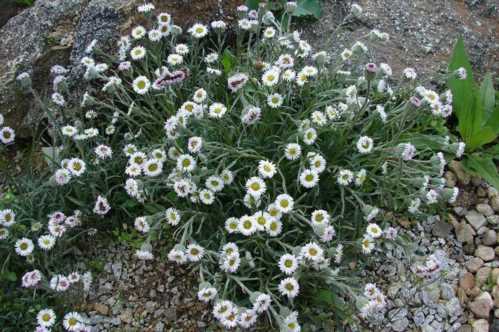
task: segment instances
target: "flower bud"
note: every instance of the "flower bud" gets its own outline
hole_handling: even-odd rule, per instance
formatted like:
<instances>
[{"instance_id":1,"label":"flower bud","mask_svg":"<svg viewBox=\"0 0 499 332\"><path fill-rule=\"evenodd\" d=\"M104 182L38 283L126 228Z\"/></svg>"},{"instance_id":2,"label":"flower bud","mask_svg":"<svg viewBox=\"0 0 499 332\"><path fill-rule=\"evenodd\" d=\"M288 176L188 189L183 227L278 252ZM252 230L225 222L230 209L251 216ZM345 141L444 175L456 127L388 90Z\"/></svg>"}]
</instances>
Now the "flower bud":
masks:
<instances>
[{"instance_id":1,"label":"flower bud","mask_svg":"<svg viewBox=\"0 0 499 332\"><path fill-rule=\"evenodd\" d=\"M365 67L365 76L368 81L369 81L373 80L376 76L377 70L377 65L373 63L367 63Z\"/></svg>"}]
</instances>

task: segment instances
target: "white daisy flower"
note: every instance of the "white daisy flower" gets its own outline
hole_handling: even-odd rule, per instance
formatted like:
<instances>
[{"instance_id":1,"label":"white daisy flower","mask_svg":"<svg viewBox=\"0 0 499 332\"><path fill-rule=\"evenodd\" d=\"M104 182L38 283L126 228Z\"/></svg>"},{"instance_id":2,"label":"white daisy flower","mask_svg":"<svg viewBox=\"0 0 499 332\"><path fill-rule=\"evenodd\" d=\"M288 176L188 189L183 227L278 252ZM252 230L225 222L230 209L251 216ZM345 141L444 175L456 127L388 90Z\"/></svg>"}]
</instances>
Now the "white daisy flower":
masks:
<instances>
[{"instance_id":1,"label":"white daisy flower","mask_svg":"<svg viewBox=\"0 0 499 332\"><path fill-rule=\"evenodd\" d=\"M0 240L4 240L8 238L9 234L9 232L7 228L4 228L0 227Z\"/></svg>"},{"instance_id":2,"label":"white daisy flower","mask_svg":"<svg viewBox=\"0 0 499 332\"><path fill-rule=\"evenodd\" d=\"M302 150L300 145L295 143L291 143L287 145L285 149L285 155L286 159L291 160L296 160L301 156Z\"/></svg>"},{"instance_id":3,"label":"white daisy flower","mask_svg":"<svg viewBox=\"0 0 499 332\"><path fill-rule=\"evenodd\" d=\"M130 51L130 55L133 61L134 60L140 60L144 58L146 54L146 49L142 46L136 46Z\"/></svg>"},{"instance_id":4,"label":"white daisy flower","mask_svg":"<svg viewBox=\"0 0 499 332\"><path fill-rule=\"evenodd\" d=\"M2 142L4 144L8 144L12 143L15 139L15 132L12 128L8 127L4 127L0 129L0 142Z\"/></svg>"},{"instance_id":5,"label":"white daisy flower","mask_svg":"<svg viewBox=\"0 0 499 332\"><path fill-rule=\"evenodd\" d=\"M279 80L280 71L276 68L272 68L264 73L262 76L262 83L266 86L271 87L277 84Z\"/></svg>"},{"instance_id":6,"label":"white daisy flower","mask_svg":"<svg viewBox=\"0 0 499 332\"><path fill-rule=\"evenodd\" d=\"M64 316L63 323L64 328L68 331L77 331L81 329L84 325L83 323L83 319L79 313L75 312L70 312Z\"/></svg>"},{"instance_id":7,"label":"white daisy flower","mask_svg":"<svg viewBox=\"0 0 499 332\"><path fill-rule=\"evenodd\" d=\"M264 30L263 34L264 38L269 39L273 38L276 34L276 30L275 29L271 27L268 27Z\"/></svg>"},{"instance_id":8,"label":"white daisy flower","mask_svg":"<svg viewBox=\"0 0 499 332\"><path fill-rule=\"evenodd\" d=\"M47 251L53 248L55 244L56 240L56 239L54 236L50 235L43 235L38 238L38 246L42 249Z\"/></svg>"},{"instance_id":9,"label":"white daisy flower","mask_svg":"<svg viewBox=\"0 0 499 332\"><path fill-rule=\"evenodd\" d=\"M296 279L292 277L288 277L280 281L278 288L279 292L284 296L286 296L291 299L296 297L299 293L300 288L298 283Z\"/></svg>"},{"instance_id":10,"label":"white daisy flower","mask_svg":"<svg viewBox=\"0 0 499 332\"><path fill-rule=\"evenodd\" d=\"M80 176L86 171L86 165L84 161L80 159L76 158L71 158L68 162L67 168L71 174L71 175L79 177Z\"/></svg>"},{"instance_id":11,"label":"white daisy flower","mask_svg":"<svg viewBox=\"0 0 499 332\"><path fill-rule=\"evenodd\" d=\"M198 291L197 296L199 300L205 303L207 303L214 299L216 299L215 298L217 294L217 290L213 287L205 287Z\"/></svg>"},{"instance_id":12,"label":"white daisy flower","mask_svg":"<svg viewBox=\"0 0 499 332\"><path fill-rule=\"evenodd\" d=\"M204 189L199 192L199 198L203 204L207 205L211 205L214 201L215 199L215 195L212 191L207 189Z\"/></svg>"},{"instance_id":13,"label":"white daisy flower","mask_svg":"<svg viewBox=\"0 0 499 332\"><path fill-rule=\"evenodd\" d=\"M296 311L292 312L292 313L285 317L284 322L283 320L284 330L286 332L299 332L301 331L301 327L298 322L297 318L298 314Z\"/></svg>"},{"instance_id":14,"label":"white daisy flower","mask_svg":"<svg viewBox=\"0 0 499 332\"><path fill-rule=\"evenodd\" d=\"M352 171L344 169L343 169L338 172L337 181L337 183L343 186L347 186L347 185L351 184L354 179L354 175Z\"/></svg>"},{"instance_id":15,"label":"white daisy flower","mask_svg":"<svg viewBox=\"0 0 499 332\"><path fill-rule=\"evenodd\" d=\"M56 320L56 316L55 312L51 309L43 309L38 312L37 317L37 324L46 328L49 328L54 325Z\"/></svg>"},{"instance_id":16,"label":"white daisy flower","mask_svg":"<svg viewBox=\"0 0 499 332\"><path fill-rule=\"evenodd\" d=\"M303 137L304 144L311 145L316 141L317 137L317 131L313 128L309 128L304 132Z\"/></svg>"},{"instance_id":17,"label":"white daisy flower","mask_svg":"<svg viewBox=\"0 0 499 332\"><path fill-rule=\"evenodd\" d=\"M259 177L250 177L246 182L245 186L248 193L249 194L255 197L259 197L265 193L266 189L266 185L264 181Z\"/></svg>"},{"instance_id":18,"label":"white daisy flower","mask_svg":"<svg viewBox=\"0 0 499 332\"><path fill-rule=\"evenodd\" d=\"M223 180L225 185L229 185L233 182L234 178L234 176L232 172L228 169L224 169L220 174Z\"/></svg>"},{"instance_id":19,"label":"white daisy flower","mask_svg":"<svg viewBox=\"0 0 499 332\"><path fill-rule=\"evenodd\" d=\"M367 136L361 136L357 142L356 146L358 150L361 154L369 154L371 151L372 153L373 145L373 139Z\"/></svg>"},{"instance_id":20,"label":"white daisy flower","mask_svg":"<svg viewBox=\"0 0 499 332\"><path fill-rule=\"evenodd\" d=\"M366 228L366 232L371 238L375 239L381 237L382 233L383 234L382 230L378 225L374 223L370 223Z\"/></svg>"},{"instance_id":21,"label":"white daisy flower","mask_svg":"<svg viewBox=\"0 0 499 332\"><path fill-rule=\"evenodd\" d=\"M297 257L291 254L285 254L280 257L279 262L279 268L284 274L289 275L293 274L297 269L298 267L298 261Z\"/></svg>"},{"instance_id":22,"label":"white daisy flower","mask_svg":"<svg viewBox=\"0 0 499 332\"><path fill-rule=\"evenodd\" d=\"M313 262L322 262L324 259L324 252L323 250L317 243L311 242L302 247L300 251L300 257L304 258Z\"/></svg>"},{"instance_id":23,"label":"white daisy flower","mask_svg":"<svg viewBox=\"0 0 499 332\"><path fill-rule=\"evenodd\" d=\"M158 24L161 26L169 26L172 22L172 20L171 15L165 12L161 13L157 16L157 18Z\"/></svg>"},{"instance_id":24,"label":"white daisy flower","mask_svg":"<svg viewBox=\"0 0 499 332\"><path fill-rule=\"evenodd\" d=\"M283 98L280 94L276 93L272 94L267 97L267 104L272 108L279 108L283 103Z\"/></svg>"},{"instance_id":25,"label":"white daisy flower","mask_svg":"<svg viewBox=\"0 0 499 332\"><path fill-rule=\"evenodd\" d=\"M209 54L205 56L205 62L209 64L212 64L219 60L219 55L216 53L209 53Z\"/></svg>"},{"instance_id":26,"label":"white daisy flower","mask_svg":"<svg viewBox=\"0 0 499 332\"><path fill-rule=\"evenodd\" d=\"M199 245L195 244L191 244L187 246L186 253L187 260L191 262L196 262L200 261L203 257L205 252L205 249Z\"/></svg>"},{"instance_id":27,"label":"white daisy flower","mask_svg":"<svg viewBox=\"0 0 499 332\"><path fill-rule=\"evenodd\" d=\"M218 176L214 175L212 176L211 176L206 179L205 186L209 189L214 192L219 192L223 190L224 186L224 182L222 178Z\"/></svg>"},{"instance_id":28,"label":"white daisy flower","mask_svg":"<svg viewBox=\"0 0 499 332\"><path fill-rule=\"evenodd\" d=\"M314 154L309 160L311 170L312 170L318 173L319 174L323 172L325 170L327 162L326 162L325 158L318 154Z\"/></svg>"},{"instance_id":29,"label":"white daisy flower","mask_svg":"<svg viewBox=\"0 0 499 332\"><path fill-rule=\"evenodd\" d=\"M213 118L220 118L224 116L224 115L227 111L227 109L223 104L219 103L214 103L209 107L209 111L208 115Z\"/></svg>"},{"instance_id":30,"label":"white daisy flower","mask_svg":"<svg viewBox=\"0 0 499 332\"><path fill-rule=\"evenodd\" d=\"M76 128L73 126L67 125L61 128L61 130L62 134L65 136L71 137L75 136L78 132L77 128Z\"/></svg>"},{"instance_id":31,"label":"white daisy flower","mask_svg":"<svg viewBox=\"0 0 499 332\"><path fill-rule=\"evenodd\" d=\"M7 227L8 227L12 226L15 222L15 217L16 215L14 211L10 209L3 209L5 210L0 210L0 225Z\"/></svg>"},{"instance_id":32,"label":"white daisy flower","mask_svg":"<svg viewBox=\"0 0 499 332\"><path fill-rule=\"evenodd\" d=\"M239 219L234 217L229 217L225 222L225 230L230 234L237 233L239 229Z\"/></svg>"},{"instance_id":33,"label":"white daisy flower","mask_svg":"<svg viewBox=\"0 0 499 332\"><path fill-rule=\"evenodd\" d=\"M150 226L147 220L147 217L143 216L142 216L135 218L134 225L135 229L141 233L145 234L149 232L150 228Z\"/></svg>"},{"instance_id":34,"label":"white daisy flower","mask_svg":"<svg viewBox=\"0 0 499 332\"><path fill-rule=\"evenodd\" d=\"M330 220L330 216L328 212L324 210L316 210L312 212L311 217L311 223L314 225L321 225L328 224Z\"/></svg>"},{"instance_id":35,"label":"white daisy flower","mask_svg":"<svg viewBox=\"0 0 499 332\"><path fill-rule=\"evenodd\" d=\"M195 160L191 155L183 154L179 156L178 156L176 164L177 169L180 171L187 172L191 172L195 169L196 165L196 161Z\"/></svg>"},{"instance_id":36,"label":"white daisy flower","mask_svg":"<svg viewBox=\"0 0 499 332\"><path fill-rule=\"evenodd\" d=\"M282 222L279 220L271 219L269 223L267 225L266 230L269 235L274 237L280 235L282 231Z\"/></svg>"},{"instance_id":37,"label":"white daisy flower","mask_svg":"<svg viewBox=\"0 0 499 332\"><path fill-rule=\"evenodd\" d=\"M160 29L151 29L148 33L148 37L150 41L154 42L158 42L163 36L163 35Z\"/></svg>"},{"instance_id":38,"label":"white daisy flower","mask_svg":"<svg viewBox=\"0 0 499 332\"><path fill-rule=\"evenodd\" d=\"M271 203L266 209L270 216L275 220L280 220L282 216L282 212L278 209L275 203Z\"/></svg>"},{"instance_id":39,"label":"white daisy flower","mask_svg":"<svg viewBox=\"0 0 499 332\"><path fill-rule=\"evenodd\" d=\"M207 96L207 93L205 89L201 88L198 88L194 93L193 98L194 102L201 104L202 103L206 100Z\"/></svg>"},{"instance_id":40,"label":"white daisy flower","mask_svg":"<svg viewBox=\"0 0 499 332\"><path fill-rule=\"evenodd\" d=\"M371 253L374 248L375 245L373 240L371 237L367 236L366 237L365 236L361 242L362 253L367 254Z\"/></svg>"},{"instance_id":41,"label":"white daisy flower","mask_svg":"<svg viewBox=\"0 0 499 332\"><path fill-rule=\"evenodd\" d=\"M245 236L249 236L255 233L257 229L257 227L256 222L252 216L245 215L241 217L240 216L238 227L239 225L239 232Z\"/></svg>"},{"instance_id":42,"label":"white daisy flower","mask_svg":"<svg viewBox=\"0 0 499 332\"><path fill-rule=\"evenodd\" d=\"M270 161L266 160L261 160L258 165L258 169L259 175L263 178L271 178L276 174L277 170L275 164Z\"/></svg>"},{"instance_id":43,"label":"white daisy flower","mask_svg":"<svg viewBox=\"0 0 499 332\"><path fill-rule=\"evenodd\" d=\"M105 160L106 159L110 159L112 156L112 150L109 146L101 144L94 149L94 151L99 159Z\"/></svg>"},{"instance_id":44,"label":"white daisy flower","mask_svg":"<svg viewBox=\"0 0 499 332\"><path fill-rule=\"evenodd\" d=\"M172 207L170 208L169 208L165 211L165 215L168 223L169 224L172 226L174 226L178 225L181 219L181 217L180 212L176 209Z\"/></svg>"},{"instance_id":45,"label":"white daisy flower","mask_svg":"<svg viewBox=\"0 0 499 332\"><path fill-rule=\"evenodd\" d=\"M270 295L261 293L255 299L253 303L253 310L254 310L258 313L262 313L268 310L270 306L272 301Z\"/></svg>"},{"instance_id":46,"label":"white daisy flower","mask_svg":"<svg viewBox=\"0 0 499 332\"><path fill-rule=\"evenodd\" d=\"M178 264L182 264L186 263L187 259L187 258L184 251L179 249L180 248L172 248L169 252L168 254L168 258L169 260Z\"/></svg>"},{"instance_id":47,"label":"white daisy flower","mask_svg":"<svg viewBox=\"0 0 499 332\"><path fill-rule=\"evenodd\" d=\"M145 163L143 167L144 174L147 176L151 177L155 177L161 174L162 172L163 167L163 163L158 160L154 159L150 159L145 162Z\"/></svg>"},{"instance_id":48,"label":"white daisy flower","mask_svg":"<svg viewBox=\"0 0 499 332\"><path fill-rule=\"evenodd\" d=\"M313 170L309 169L306 169L301 172L299 179L300 179L300 184L304 187L308 189L315 187L318 183L319 181L319 177L318 173Z\"/></svg>"},{"instance_id":49,"label":"white daisy flower","mask_svg":"<svg viewBox=\"0 0 499 332\"><path fill-rule=\"evenodd\" d=\"M199 39L205 37L208 33L208 29L205 25L198 23L197 23L193 25L188 31L193 37Z\"/></svg>"},{"instance_id":50,"label":"white daisy flower","mask_svg":"<svg viewBox=\"0 0 499 332\"><path fill-rule=\"evenodd\" d=\"M175 66L179 65L183 63L183 56L179 54L169 54L167 58L167 63L171 65L171 66Z\"/></svg>"},{"instance_id":51,"label":"white daisy flower","mask_svg":"<svg viewBox=\"0 0 499 332\"><path fill-rule=\"evenodd\" d=\"M293 198L289 195L285 194L281 194L279 195L278 195L275 201L276 207L279 211L285 214L290 212L292 211L294 206L294 202Z\"/></svg>"},{"instance_id":52,"label":"white daisy flower","mask_svg":"<svg viewBox=\"0 0 499 332\"><path fill-rule=\"evenodd\" d=\"M149 91L151 84L148 78L144 76L137 76L139 77L135 78L132 85L133 85L133 90L138 94L142 95L146 94Z\"/></svg>"},{"instance_id":53,"label":"white daisy flower","mask_svg":"<svg viewBox=\"0 0 499 332\"><path fill-rule=\"evenodd\" d=\"M257 229L260 231L264 231L267 227L268 223L272 220L272 218L269 213L262 211L257 211L253 216L254 219L256 223Z\"/></svg>"},{"instance_id":54,"label":"white daisy flower","mask_svg":"<svg viewBox=\"0 0 499 332\"><path fill-rule=\"evenodd\" d=\"M219 301L214 305L213 310L213 316L219 320L221 320L227 317L232 309L234 308L234 306L232 302L227 300L221 300L223 301Z\"/></svg>"},{"instance_id":55,"label":"white daisy flower","mask_svg":"<svg viewBox=\"0 0 499 332\"><path fill-rule=\"evenodd\" d=\"M241 262L239 255L239 254L235 255L232 255L224 258L222 264L221 269L226 272L230 273L234 273L237 272Z\"/></svg>"},{"instance_id":56,"label":"white daisy flower","mask_svg":"<svg viewBox=\"0 0 499 332\"><path fill-rule=\"evenodd\" d=\"M133 38L137 40L143 38L146 34L147 31L146 30L143 26L138 26L134 28L133 28L131 32L132 39Z\"/></svg>"},{"instance_id":57,"label":"white daisy flower","mask_svg":"<svg viewBox=\"0 0 499 332\"><path fill-rule=\"evenodd\" d=\"M288 69L284 71L282 75L283 80L287 82L291 82L295 80L296 78L296 72L294 70Z\"/></svg>"}]
</instances>

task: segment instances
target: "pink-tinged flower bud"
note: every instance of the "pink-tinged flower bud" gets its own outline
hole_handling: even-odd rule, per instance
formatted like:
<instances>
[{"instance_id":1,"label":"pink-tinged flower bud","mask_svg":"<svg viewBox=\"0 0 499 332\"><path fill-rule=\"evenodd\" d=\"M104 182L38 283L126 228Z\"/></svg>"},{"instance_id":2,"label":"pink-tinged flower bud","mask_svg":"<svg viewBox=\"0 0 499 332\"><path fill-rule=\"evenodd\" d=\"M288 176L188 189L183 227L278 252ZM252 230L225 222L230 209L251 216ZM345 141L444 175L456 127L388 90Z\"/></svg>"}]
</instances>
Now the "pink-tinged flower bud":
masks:
<instances>
[{"instance_id":1,"label":"pink-tinged flower bud","mask_svg":"<svg viewBox=\"0 0 499 332\"><path fill-rule=\"evenodd\" d=\"M369 81L374 79L378 70L377 65L374 63L368 63L367 65L366 63L365 70L366 74L365 75L367 80Z\"/></svg>"},{"instance_id":2,"label":"pink-tinged flower bud","mask_svg":"<svg viewBox=\"0 0 499 332\"><path fill-rule=\"evenodd\" d=\"M416 108L422 107L421 106L422 102L421 101L418 97L414 96L413 95L410 99L410 103Z\"/></svg>"}]
</instances>

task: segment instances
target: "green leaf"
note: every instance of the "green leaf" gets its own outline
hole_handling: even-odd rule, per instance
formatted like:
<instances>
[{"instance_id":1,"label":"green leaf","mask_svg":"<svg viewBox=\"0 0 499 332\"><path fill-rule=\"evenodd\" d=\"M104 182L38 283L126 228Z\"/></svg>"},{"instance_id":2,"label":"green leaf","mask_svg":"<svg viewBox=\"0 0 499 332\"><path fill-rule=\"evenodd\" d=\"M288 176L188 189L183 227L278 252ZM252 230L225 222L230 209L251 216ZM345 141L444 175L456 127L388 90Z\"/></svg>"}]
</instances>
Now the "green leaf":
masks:
<instances>
[{"instance_id":1,"label":"green leaf","mask_svg":"<svg viewBox=\"0 0 499 332\"><path fill-rule=\"evenodd\" d=\"M499 174L496 166L492 158L493 157L483 157L478 154L471 154L465 161L464 166L483 178L487 182L498 190L499 190Z\"/></svg>"},{"instance_id":2,"label":"green leaf","mask_svg":"<svg viewBox=\"0 0 499 332\"><path fill-rule=\"evenodd\" d=\"M495 90L493 84L492 78L492 74L488 73L482 82L480 89L480 100L484 106L485 114L485 120L487 121L493 113L495 106Z\"/></svg>"},{"instance_id":3,"label":"green leaf","mask_svg":"<svg viewBox=\"0 0 499 332\"><path fill-rule=\"evenodd\" d=\"M321 18L322 13L322 9L321 7L320 0L298 0L297 3L297 7L293 13L293 16L298 16L296 17L305 16L313 16L317 19Z\"/></svg>"},{"instance_id":4,"label":"green leaf","mask_svg":"<svg viewBox=\"0 0 499 332\"><path fill-rule=\"evenodd\" d=\"M260 2L260 0L246 0L246 5L248 8L256 10L257 9Z\"/></svg>"},{"instance_id":5,"label":"green leaf","mask_svg":"<svg viewBox=\"0 0 499 332\"><path fill-rule=\"evenodd\" d=\"M227 49L223 52L222 62L224 69L225 74L229 74L234 67L236 63L236 57Z\"/></svg>"},{"instance_id":6,"label":"green leaf","mask_svg":"<svg viewBox=\"0 0 499 332\"><path fill-rule=\"evenodd\" d=\"M476 102L475 91L475 85L473 81L472 68L465 50L463 39L461 37L456 43L449 65L449 77L448 84L453 94L453 109L459 121L458 129L466 143L469 145L471 137L473 133L474 123L473 118L481 115L474 111L474 107ZM466 79L462 80L458 79L453 73L461 67L465 68L467 73Z\"/></svg>"}]
</instances>

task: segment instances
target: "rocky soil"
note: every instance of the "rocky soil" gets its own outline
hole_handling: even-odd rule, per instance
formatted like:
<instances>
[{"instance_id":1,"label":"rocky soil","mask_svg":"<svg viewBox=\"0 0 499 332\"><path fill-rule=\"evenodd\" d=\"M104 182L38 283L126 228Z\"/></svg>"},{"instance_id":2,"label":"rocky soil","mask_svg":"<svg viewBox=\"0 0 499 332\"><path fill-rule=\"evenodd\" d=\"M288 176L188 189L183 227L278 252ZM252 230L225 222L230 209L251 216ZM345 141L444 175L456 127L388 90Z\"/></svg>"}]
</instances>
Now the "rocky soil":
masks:
<instances>
[{"instance_id":1,"label":"rocky soil","mask_svg":"<svg viewBox=\"0 0 499 332\"><path fill-rule=\"evenodd\" d=\"M111 247L99 249L98 258L105 263L103 272L95 278L95 281L81 308L87 313L95 331L142 331L146 332L179 331L205 331L211 319L208 307L194 297L198 286L193 273L180 266L167 263L165 259L156 258L152 261L145 262L135 258L132 250L123 245L112 245Z\"/></svg>"},{"instance_id":2,"label":"rocky soil","mask_svg":"<svg viewBox=\"0 0 499 332\"><path fill-rule=\"evenodd\" d=\"M498 14L499 4L494 0L377 0L363 0L355 1L364 8L362 17L349 20L343 26L339 27L349 10L351 1L333 0L324 1L323 15L320 20L304 27L305 36L312 42L313 46L338 54L354 42L365 37L370 30L377 29L390 34L390 41L374 47L374 54L377 62L385 62L391 65L395 73L401 73L405 67L414 67L421 76L433 78L440 69L445 68L454 44L459 36L463 36L470 52L474 68L482 73L488 71L499 72L499 64L497 57L499 53L499 25Z\"/></svg>"}]
</instances>

